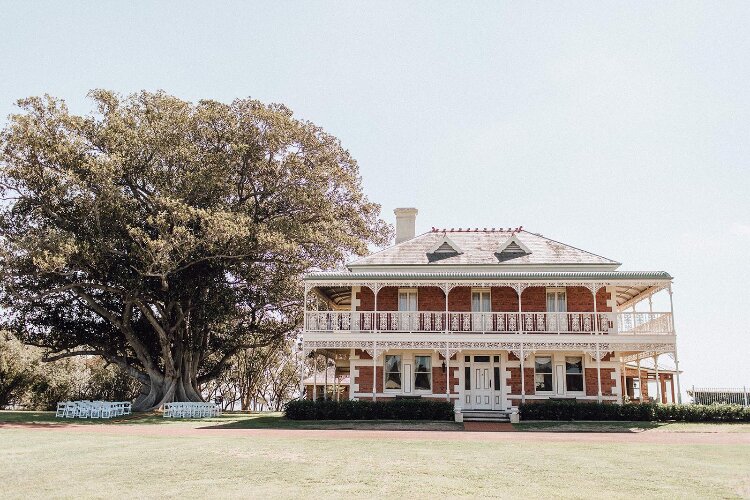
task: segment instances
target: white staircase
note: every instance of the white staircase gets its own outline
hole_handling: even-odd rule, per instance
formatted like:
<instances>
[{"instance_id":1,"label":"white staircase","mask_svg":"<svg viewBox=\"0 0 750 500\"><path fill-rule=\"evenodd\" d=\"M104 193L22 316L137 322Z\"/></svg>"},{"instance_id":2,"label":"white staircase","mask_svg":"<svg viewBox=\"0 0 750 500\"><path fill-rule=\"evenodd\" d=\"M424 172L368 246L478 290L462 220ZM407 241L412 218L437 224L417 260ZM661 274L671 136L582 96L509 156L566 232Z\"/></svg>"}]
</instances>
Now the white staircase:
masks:
<instances>
[{"instance_id":1,"label":"white staircase","mask_svg":"<svg viewBox=\"0 0 750 500\"><path fill-rule=\"evenodd\" d=\"M499 410L463 410L461 411L463 422L510 422L510 417L511 411Z\"/></svg>"}]
</instances>

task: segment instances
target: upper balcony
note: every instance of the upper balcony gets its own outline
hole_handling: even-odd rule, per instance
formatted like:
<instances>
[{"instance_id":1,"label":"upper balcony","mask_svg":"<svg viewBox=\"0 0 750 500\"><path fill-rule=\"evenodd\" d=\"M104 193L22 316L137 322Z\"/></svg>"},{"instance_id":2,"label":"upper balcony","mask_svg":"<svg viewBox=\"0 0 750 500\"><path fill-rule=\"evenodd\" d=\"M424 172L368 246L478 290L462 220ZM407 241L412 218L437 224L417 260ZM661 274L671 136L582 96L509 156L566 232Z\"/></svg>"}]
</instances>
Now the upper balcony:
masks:
<instances>
[{"instance_id":1,"label":"upper balcony","mask_svg":"<svg viewBox=\"0 0 750 500\"><path fill-rule=\"evenodd\" d=\"M310 332L351 332L364 334L383 332L415 333L518 334L596 334L639 336L652 335L674 335L672 314L668 312L563 312L559 313L541 312L500 312L482 313L460 312L330 311L308 311L305 315L305 331Z\"/></svg>"},{"instance_id":2,"label":"upper balcony","mask_svg":"<svg viewBox=\"0 0 750 500\"><path fill-rule=\"evenodd\" d=\"M379 338L418 339L433 338L453 341L472 337L475 341L488 335L494 340L534 334L534 342L546 338L566 336L564 341L585 341L595 335L615 336L626 342L673 341L675 333L672 312L671 277L666 273L606 272L541 272L426 272L315 273L307 276L305 282L305 331L317 338Z\"/></svg>"}]
</instances>

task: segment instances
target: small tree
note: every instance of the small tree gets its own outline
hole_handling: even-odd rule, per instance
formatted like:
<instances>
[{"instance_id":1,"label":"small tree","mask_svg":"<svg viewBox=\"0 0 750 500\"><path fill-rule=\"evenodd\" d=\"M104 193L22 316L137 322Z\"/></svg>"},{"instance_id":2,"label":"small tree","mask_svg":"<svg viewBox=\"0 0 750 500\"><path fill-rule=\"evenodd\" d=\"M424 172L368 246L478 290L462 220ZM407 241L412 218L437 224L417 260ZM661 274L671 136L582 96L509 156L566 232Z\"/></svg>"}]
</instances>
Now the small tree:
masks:
<instances>
[{"instance_id":1,"label":"small tree","mask_svg":"<svg viewBox=\"0 0 750 500\"><path fill-rule=\"evenodd\" d=\"M236 352L275 343L298 328L301 316L300 274L314 268L334 268L350 254L364 254L368 244L383 244L390 236L390 229L379 217L379 206L368 201L362 193L357 164L336 138L309 122L297 120L286 107L245 99L226 104L214 101L186 102L162 93L142 93L124 98L102 90L90 93L98 112L88 116L72 115L62 101L49 97L19 100L22 112L11 116L9 125L0 133L0 184L5 202L0 210L0 300L5 310L3 324L26 343L46 348L45 361L80 355L96 355L118 366L141 384L143 392L133 407L146 410L173 400L201 400L199 386L220 375Z\"/></svg>"},{"instance_id":2,"label":"small tree","mask_svg":"<svg viewBox=\"0 0 750 500\"><path fill-rule=\"evenodd\" d=\"M19 405L24 403L28 392L39 379L36 366L39 359L30 350L8 333L0 331L0 409L12 405Z\"/></svg>"}]
</instances>

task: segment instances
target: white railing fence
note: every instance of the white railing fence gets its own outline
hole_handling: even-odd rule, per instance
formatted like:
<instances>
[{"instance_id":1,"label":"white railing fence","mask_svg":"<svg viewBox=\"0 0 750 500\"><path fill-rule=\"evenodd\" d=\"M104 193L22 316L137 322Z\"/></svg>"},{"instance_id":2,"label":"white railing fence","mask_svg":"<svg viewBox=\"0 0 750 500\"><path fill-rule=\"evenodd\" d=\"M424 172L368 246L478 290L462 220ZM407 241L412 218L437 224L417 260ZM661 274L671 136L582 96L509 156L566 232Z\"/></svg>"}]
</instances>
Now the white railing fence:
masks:
<instances>
[{"instance_id":1,"label":"white railing fence","mask_svg":"<svg viewBox=\"0 0 750 500\"><path fill-rule=\"evenodd\" d=\"M688 393L693 399L693 404L736 404L746 406L750 406L750 387L734 388L697 388L693 387Z\"/></svg>"},{"instance_id":2,"label":"white railing fence","mask_svg":"<svg viewBox=\"0 0 750 500\"><path fill-rule=\"evenodd\" d=\"M511 333L614 333L628 335L672 334L673 330L671 313L657 312L652 313L630 312L609 313L577 312L552 313L548 312L498 312L484 313L462 312L436 312L308 311L306 315L306 330L311 331L360 331L369 332L376 331L424 332Z\"/></svg>"}]
</instances>

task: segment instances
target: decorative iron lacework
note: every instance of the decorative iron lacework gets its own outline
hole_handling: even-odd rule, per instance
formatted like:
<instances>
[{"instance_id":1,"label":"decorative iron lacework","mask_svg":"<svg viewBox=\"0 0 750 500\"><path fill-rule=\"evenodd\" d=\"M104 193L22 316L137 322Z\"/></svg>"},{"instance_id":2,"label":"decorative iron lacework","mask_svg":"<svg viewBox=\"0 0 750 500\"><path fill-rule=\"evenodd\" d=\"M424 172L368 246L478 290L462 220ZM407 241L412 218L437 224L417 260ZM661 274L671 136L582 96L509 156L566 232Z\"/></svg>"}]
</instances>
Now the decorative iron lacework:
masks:
<instances>
[{"instance_id":1,"label":"decorative iron lacework","mask_svg":"<svg viewBox=\"0 0 750 500\"><path fill-rule=\"evenodd\" d=\"M672 353L675 349L675 342L623 343L604 341L577 342L555 341L535 341L531 340L522 342L504 341L432 341L346 340L313 340L304 342L303 350L307 352L319 349L359 349L367 352L372 356L373 352L379 353L388 350L433 350L443 352L447 349L453 354L465 350L504 350L509 351L520 358L520 353L523 349L525 359L531 352L542 351L585 351L595 358L598 352L600 359L608 353L618 351L642 351L638 354L646 354L640 359L663 353ZM632 355L625 358L625 360L636 359Z\"/></svg>"}]
</instances>

